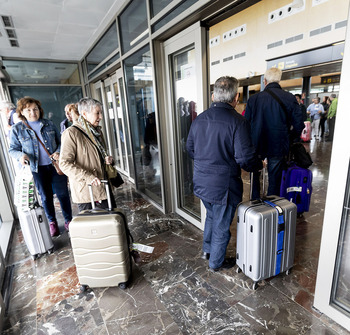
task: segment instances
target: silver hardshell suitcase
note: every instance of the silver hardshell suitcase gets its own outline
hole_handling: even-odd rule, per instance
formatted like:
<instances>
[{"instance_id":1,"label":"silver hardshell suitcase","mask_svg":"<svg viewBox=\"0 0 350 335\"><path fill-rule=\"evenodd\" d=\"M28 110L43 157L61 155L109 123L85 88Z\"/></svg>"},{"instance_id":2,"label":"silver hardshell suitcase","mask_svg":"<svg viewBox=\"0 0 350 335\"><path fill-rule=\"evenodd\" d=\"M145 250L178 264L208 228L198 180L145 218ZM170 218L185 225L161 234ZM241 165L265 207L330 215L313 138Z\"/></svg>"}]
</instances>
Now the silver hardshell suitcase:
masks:
<instances>
[{"instance_id":1,"label":"silver hardshell suitcase","mask_svg":"<svg viewBox=\"0 0 350 335\"><path fill-rule=\"evenodd\" d=\"M237 211L237 231L236 262L239 271L241 270L254 281L253 289L256 289L258 281L274 276L285 271L289 273L294 261L297 208L295 204L283 198L275 196L270 196L260 200L249 201L239 204Z\"/></svg>"},{"instance_id":2,"label":"silver hardshell suitcase","mask_svg":"<svg viewBox=\"0 0 350 335\"><path fill-rule=\"evenodd\" d=\"M84 291L89 287L107 287L118 286L123 289L125 289L130 278L132 266L130 252L130 237L125 216L121 211L117 209L109 210L99 209L95 209L93 204L93 209L82 211L78 216L74 217L69 226L71 243L77 272L82 291ZM109 190L106 183L106 188L110 209L111 209ZM89 185L91 195L91 185Z\"/></svg>"},{"instance_id":3,"label":"silver hardshell suitcase","mask_svg":"<svg viewBox=\"0 0 350 335\"><path fill-rule=\"evenodd\" d=\"M49 254L53 252L54 246L50 232L48 223L43 207L37 205L35 208L27 211L23 211L19 210L18 212L20 224L23 236L28 249L34 260L41 254L48 252Z\"/></svg>"}]
</instances>

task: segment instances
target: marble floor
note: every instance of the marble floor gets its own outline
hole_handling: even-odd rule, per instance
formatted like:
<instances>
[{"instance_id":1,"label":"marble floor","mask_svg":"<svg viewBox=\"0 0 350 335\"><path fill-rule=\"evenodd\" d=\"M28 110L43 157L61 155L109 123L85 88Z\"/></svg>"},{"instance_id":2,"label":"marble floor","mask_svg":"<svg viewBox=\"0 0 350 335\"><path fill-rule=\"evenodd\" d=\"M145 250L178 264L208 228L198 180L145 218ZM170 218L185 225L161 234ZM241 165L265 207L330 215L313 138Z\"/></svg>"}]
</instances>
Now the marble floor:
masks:
<instances>
[{"instance_id":1,"label":"marble floor","mask_svg":"<svg viewBox=\"0 0 350 335\"><path fill-rule=\"evenodd\" d=\"M208 262L200 258L202 232L175 214L164 215L140 196L127 183L115 194L117 203L126 213L130 229L136 242L155 247L152 254L141 253L141 263L133 265L132 284L125 290L115 287L94 289L84 293L80 293L69 236L64 230L63 219L59 215L61 235L54 239L55 252L33 261L26 248L21 231L17 225L14 233L8 265L13 273L10 302L2 334L139 334L316 334L350 334L345 330L312 307L314 294L328 177L331 142L312 141L307 147L311 152L314 163L311 168L314 178L311 210L297 221L295 264L290 275L281 274L271 279L262 281L254 292L251 288L253 282L242 273L237 273L235 268L215 273L208 271ZM227 252L227 256L235 256L236 217L232 229L232 238ZM248 175L244 172L245 196L247 200L249 186Z\"/></svg>"}]
</instances>

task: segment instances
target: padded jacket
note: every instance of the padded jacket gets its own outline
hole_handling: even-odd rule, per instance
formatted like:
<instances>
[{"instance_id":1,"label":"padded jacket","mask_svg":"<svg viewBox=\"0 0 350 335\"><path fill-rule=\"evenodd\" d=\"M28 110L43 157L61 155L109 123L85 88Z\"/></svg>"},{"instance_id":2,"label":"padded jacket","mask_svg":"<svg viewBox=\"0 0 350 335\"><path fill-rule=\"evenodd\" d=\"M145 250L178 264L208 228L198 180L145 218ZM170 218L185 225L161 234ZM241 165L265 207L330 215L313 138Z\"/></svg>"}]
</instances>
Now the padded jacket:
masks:
<instances>
[{"instance_id":1,"label":"padded jacket","mask_svg":"<svg viewBox=\"0 0 350 335\"><path fill-rule=\"evenodd\" d=\"M61 149L59 163L61 170L68 176L70 185L72 201L75 203L88 203L91 201L88 186L88 182L90 182L96 177L103 180L105 177L105 170L102 164L97 147L79 130L72 126L64 131L62 135ZM93 196L95 201L105 200L107 197L104 184L97 186L93 186ZM79 124L73 124L81 129L85 132Z\"/></svg>"},{"instance_id":2,"label":"padded jacket","mask_svg":"<svg viewBox=\"0 0 350 335\"><path fill-rule=\"evenodd\" d=\"M278 157L287 156L289 152L289 147L290 141L300 138L301 133L304 128L304 123L301 109L294 95L288 92L283 90L279 84L274 82L267 85L264 91L254 95L248 100L244 117L249 121L251 125L252 139L258 155L263 159L267 157ZM287 110L288 117L280 105L266 90L270 90L278 96ZM291 125L293 129L289 132Z\"/></svg>"},{"instance_id":3,"label":"padded jacket","mask_svg":"<svg viewBox=\"0 0 350 335\"><path fill-rule=\"evenodd\" d=\"M187 150L191 158L194 159L194 174L193 178L194 188L194 194L201 199L210 203L236 205L242 201L243 187L241 176L241 167L247 171L256 171L262 167L262 162L257 159L251 139L249 123L230 105L226 103L213 103L209 109L198 115L191 125L186 145Z\"/></svg>"}]
</instances>

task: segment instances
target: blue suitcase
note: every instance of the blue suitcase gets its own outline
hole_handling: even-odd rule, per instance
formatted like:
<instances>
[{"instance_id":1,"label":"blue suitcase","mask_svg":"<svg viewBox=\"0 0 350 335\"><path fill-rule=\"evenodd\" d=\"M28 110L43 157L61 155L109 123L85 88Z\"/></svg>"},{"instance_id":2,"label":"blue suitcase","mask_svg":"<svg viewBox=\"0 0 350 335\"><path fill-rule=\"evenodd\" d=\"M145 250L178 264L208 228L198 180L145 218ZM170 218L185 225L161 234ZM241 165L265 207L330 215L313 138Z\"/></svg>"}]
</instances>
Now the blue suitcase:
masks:
<instances>
[{"instance_id":1,"label":"blue suitcase","mask_svg":"<svg viewBox=\"0 0 350 335\"><path fill-rule=\"evenodd\" d=\"M309 211L310 204L312 191L312 173L309 169L301 168L293 164L287 170L283 171L280 192L280 196L285 198L297 205L297 213L301 214Z\"/></svg>"}]
</instances>

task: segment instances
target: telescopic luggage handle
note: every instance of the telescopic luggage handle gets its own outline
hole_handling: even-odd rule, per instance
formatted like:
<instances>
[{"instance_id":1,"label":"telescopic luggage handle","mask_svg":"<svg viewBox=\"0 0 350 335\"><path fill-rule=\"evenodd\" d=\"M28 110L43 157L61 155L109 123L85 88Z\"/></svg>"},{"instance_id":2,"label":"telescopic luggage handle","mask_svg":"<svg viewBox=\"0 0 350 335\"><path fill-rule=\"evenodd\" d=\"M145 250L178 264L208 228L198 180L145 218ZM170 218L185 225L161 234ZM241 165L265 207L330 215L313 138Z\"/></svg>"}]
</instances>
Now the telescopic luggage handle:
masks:
<instances>
[{"instance_id":1,"label":"telescopic luggage handle","mask_svg":"<svg viewBox=\"0 0 350 335\"><path fill-rule=\"evenodd\" d=\"M108 210L111 211L113 209L112 206L110 191L108 185L108 181L106 180L101 180L101 184L102 182L105 186L106 194L107 194ZM91 201L92 209L95 209L95 203L92 190L92 185L90 184L88 184L90 196Z\"/></svg>"}]
</instances>

